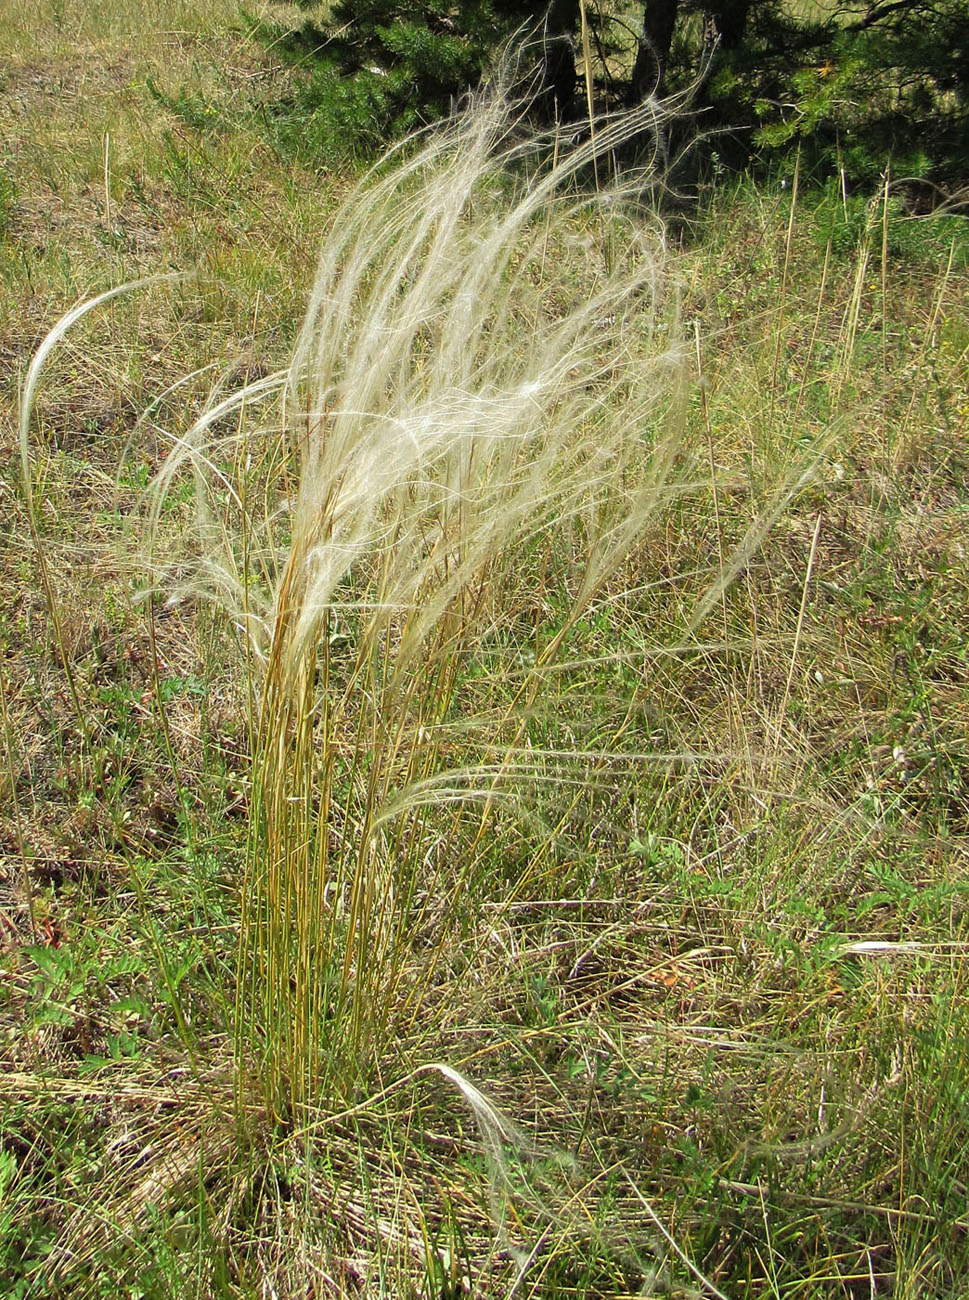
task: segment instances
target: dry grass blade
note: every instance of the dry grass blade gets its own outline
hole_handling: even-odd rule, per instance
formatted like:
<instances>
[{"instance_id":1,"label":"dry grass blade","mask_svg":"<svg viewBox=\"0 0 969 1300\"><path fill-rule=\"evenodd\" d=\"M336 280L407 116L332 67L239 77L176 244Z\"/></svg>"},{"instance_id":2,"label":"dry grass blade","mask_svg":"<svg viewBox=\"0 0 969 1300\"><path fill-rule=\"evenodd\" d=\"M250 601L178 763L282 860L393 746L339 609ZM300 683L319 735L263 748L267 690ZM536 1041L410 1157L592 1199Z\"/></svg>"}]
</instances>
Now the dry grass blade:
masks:
<instances>
[{"instance_id":1,"label":"dry grass blade","mask_svg":"<svg viewBox=\"0 0 969 1300\"><path fill-rule=\"evenodd\" d=\"M30 436L39 381L46 362L73 326L91 311L123 294L135 291L150 284L183 278L177 274L148 277L123 284L78 304L58 321L45 337L33 355L20 396L18 422L18 433L22 486L41 584L75 713L82 735L88 738L88 722L78 694L73 669L66 651L59 606L50 575L34 497Z\"/></svg>"}]
</instances>

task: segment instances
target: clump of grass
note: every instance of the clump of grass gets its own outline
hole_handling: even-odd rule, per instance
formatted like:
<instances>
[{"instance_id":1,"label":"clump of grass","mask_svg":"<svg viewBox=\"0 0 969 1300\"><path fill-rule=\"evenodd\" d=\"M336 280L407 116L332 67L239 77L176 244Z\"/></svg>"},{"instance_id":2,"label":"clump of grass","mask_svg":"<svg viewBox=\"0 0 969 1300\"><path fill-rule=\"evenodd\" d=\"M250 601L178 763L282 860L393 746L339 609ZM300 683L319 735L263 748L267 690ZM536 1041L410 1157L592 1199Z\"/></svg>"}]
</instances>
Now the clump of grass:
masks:
<instances>
[{"instance_id":1,"label":"clump of grass","mask_svg":"<svg viewBox=\"0 0 969 1300\"><path fill-rule=\"evenodd\" d=\"M388 1045L410 1042L427 1017L459 904L486 861L489 827L498 806L527 806L551 770L525 732L550 699L574 629L681 482L683 368L659 225L637 201L642 175L587 189L594 160L657 122L655 106L600 126L593 140L565 151L522 133L515 109L496 93L445 128L387 156L348 197L328 232L291 368L218 401L174 447L156 484L156 511L186 469L196 477L199 523L193 554L179 556L184 591L216 597L243 632L254 680L251 836L244 881L236 1030L239 1073L255 1072L277 1117L321 1095L345 1101L373 1079ZM282 392L282 423L258 423L249 416L276 389ZM565 752L556 757L559 781L578 779ZM500 657L494 647L510 638L520 650Z\"/></svg>"}]
</instances>

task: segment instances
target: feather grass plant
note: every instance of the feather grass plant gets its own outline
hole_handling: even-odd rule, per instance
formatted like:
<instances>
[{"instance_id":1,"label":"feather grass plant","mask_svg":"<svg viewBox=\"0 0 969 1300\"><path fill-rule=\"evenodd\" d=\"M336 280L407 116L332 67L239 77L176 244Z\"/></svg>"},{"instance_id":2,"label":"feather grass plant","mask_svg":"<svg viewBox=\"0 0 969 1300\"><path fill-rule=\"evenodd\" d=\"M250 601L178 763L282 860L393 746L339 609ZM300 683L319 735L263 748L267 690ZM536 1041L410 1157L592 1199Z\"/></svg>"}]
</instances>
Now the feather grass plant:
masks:
<instances>
[{"instance_id":1,"label":"feather grass plant","mask_svg":"<svg viewBox=\"0 0 969 1300\"><path fill-rule=\"evenodd\" d=\"M659 124L657 105L599 125L594 137L565 151L523 129L520 110L498 92L477 101L453 123L387 155L347 198L325 239L308 308L290 368L218 401L174 447L155 485L154 525L158 535L166 496L185 470L194 475L199 512L194 554L168 558L167 582L220 601L244 632L254 676L251 834L243 887L235 1045L241 1079L255 1073L272 1113L281 1118L320 1094L346 1103L373 1080L382 1054L425 1028L441 959L453 940L449 921L481 863L496 807L527 807L549 767L527 744L526 721L549 702L550 672L566 658L571 632L674 490L684 364L665 282L663 232L640 199L646 173L589 189L592 163ZM524 618L531 647L499 668L504 681L486 709L468 685L497 670L487 648ZM257 422L251 415L277 389L281 394L281 423ZM553 579L566 598L543 629L543 593ZM555 759L560 780L572 756Z\"/></svg>"}]
</instances>

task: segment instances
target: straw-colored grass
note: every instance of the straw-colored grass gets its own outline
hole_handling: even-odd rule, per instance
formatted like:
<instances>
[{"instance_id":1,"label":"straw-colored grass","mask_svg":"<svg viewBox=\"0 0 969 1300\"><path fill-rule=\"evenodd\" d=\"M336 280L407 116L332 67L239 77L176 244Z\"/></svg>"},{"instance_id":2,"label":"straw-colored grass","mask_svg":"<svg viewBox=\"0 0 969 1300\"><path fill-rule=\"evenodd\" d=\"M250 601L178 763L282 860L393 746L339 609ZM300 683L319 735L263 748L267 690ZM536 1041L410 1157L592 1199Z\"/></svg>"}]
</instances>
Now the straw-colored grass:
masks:
<instances>
[{"instance_id":1,"label":"straw-colored grass","mask_svg":"<svg viewBox=\"0 0 969 1300\"><path fill-rule=\"evenodd\" d=\"M543 781L574 792L598 754L585 748L542 755L525 736L559 700L574 626L604 592L659 511L692 480L681 454L683 358L659 226L637 200L645 175L589 190L592 159L657 125L656 106L600 127L592 143L566 150L531 137L496 93L474 103L459 120L383 160L348 197L326 236L308 311L290 369L220 400L176 443L156 484L154 520L185 469L195 475L200 509L193 553L173 559L183 592L215 598L244 635L254 684L252 832L244 877L236 1035L239 1072L255 1069L277 1114L325 1097L343 1104L426 1016L441 957L451 951L462 898L489 868L489 841L497 805L533 808ZM281 424L265 420L265 397L282 389ZM528 865L509 893L528 889ZM501 675L490 693L480 690L489 673Z\"/></svg>"}]
</instances>

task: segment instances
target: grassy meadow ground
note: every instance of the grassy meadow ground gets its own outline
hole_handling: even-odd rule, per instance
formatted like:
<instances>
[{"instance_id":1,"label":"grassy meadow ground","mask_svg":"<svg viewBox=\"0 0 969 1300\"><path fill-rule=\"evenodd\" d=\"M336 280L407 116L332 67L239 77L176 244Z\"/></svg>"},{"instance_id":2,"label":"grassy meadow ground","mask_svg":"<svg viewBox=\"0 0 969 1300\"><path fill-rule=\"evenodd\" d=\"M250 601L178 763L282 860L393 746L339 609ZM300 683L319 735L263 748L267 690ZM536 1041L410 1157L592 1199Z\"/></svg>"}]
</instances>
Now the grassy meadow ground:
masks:
<instances>
[{"instance_id":1,"label":"grassy meadow ground","mask_svg":"<svg viewBox=\"0 0 969 1300\"><path fill-rule=\"evenodd\" d=\"M668 236L668 274L690 371L681 404L682 464L695 467L696 492L673 495L574 630L568 668L550 686L556 705L527 738L537 754L586 753L581 782L559 786L551 758L526 816L500 806L477 834L447 806L420 821L429 880L468 899L444 933L420 1014L377 1051L368 1091L321 1098L280 1119L240 1075L231 1032L252 781L248 668L231 625L202 602L139 601L144 489L209 398L286 366L307 301L322 231L351 180L292 160L270 129L291 75L235 4L0 2L0 404L0 723L0 1292L11 1297L626 1296L961 1298L969 1291L969 375L969 238L958 221L914 221L876 201L867 212L833 190L722 184ZM76 301L138 277L193 272L117 298L80 320L44 367L30 442L34 537L17 447L18 396L34 349ZM563 617L553 581L494 623L495 665L524 663ZM471 685L480 713L505 717L515 690L497 669ZM191 481L165 499L158 545L192 527Z\"/></svg>"}]
</instances>

